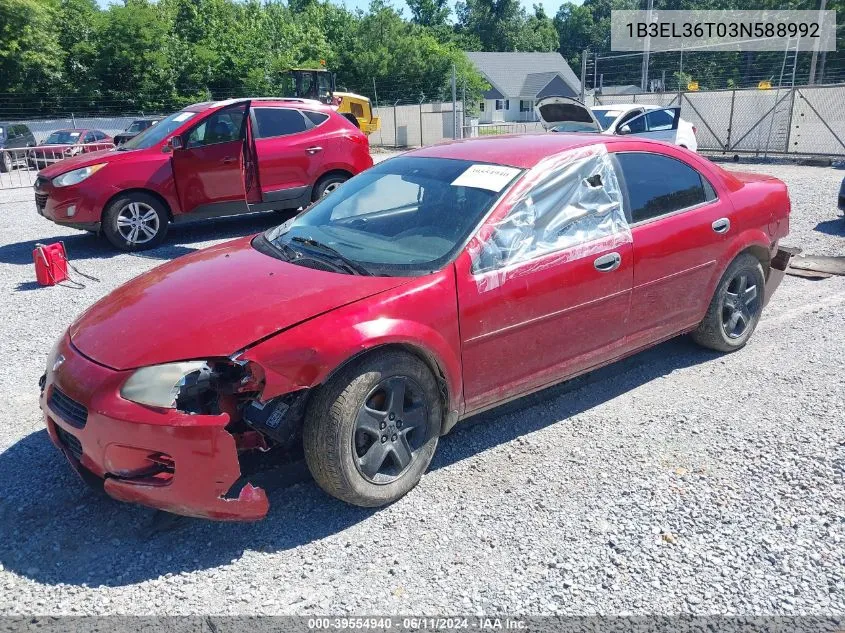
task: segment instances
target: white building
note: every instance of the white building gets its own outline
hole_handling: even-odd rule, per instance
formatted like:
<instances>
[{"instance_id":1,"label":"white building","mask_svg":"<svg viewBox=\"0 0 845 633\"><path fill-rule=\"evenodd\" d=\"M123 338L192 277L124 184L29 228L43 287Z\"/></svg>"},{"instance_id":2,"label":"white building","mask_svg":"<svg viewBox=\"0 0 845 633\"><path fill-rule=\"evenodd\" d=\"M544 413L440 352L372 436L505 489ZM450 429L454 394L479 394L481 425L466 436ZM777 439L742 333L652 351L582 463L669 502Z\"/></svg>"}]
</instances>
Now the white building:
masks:
<instances>
[{"instance_id":1,"label":"white building","mask_svg":"<svg viewBox=\"0 0 845 633\"><path fill-rule=\"evenodd\" d=\"M549 96L565 96L579 98L581 89L580 81L560 53L488 52L467 52L467 57L492 87L483 96L483 100L479 105L479 123L537 121L534 105L537 100Z\"/></svg>"}]
</instances>

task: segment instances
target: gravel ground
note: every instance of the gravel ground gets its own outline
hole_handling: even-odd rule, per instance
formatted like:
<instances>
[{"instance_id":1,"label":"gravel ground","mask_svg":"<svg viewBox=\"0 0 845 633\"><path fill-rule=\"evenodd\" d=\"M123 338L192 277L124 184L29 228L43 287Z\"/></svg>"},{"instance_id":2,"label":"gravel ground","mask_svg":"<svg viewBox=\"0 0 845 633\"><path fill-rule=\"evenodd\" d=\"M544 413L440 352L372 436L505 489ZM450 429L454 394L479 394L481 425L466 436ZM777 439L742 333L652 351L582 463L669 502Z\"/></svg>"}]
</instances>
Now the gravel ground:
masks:
<instances>
[{"instance_id":1,"label":"gravel ground","mask_svg":"<svg viewBox=\"0 0 845 633\"><path fill-rule=\"evenodd\" d=\"M845 335L845 277L816 282L787 276L746 349L728 357L704 351L684 339L674 340L582 379L496 410L462 426L442 441L432 466L418 488L394 505L378 511L353 508L327 497L311 481L272 491L269 518L257 524L224 524L178 518L96 496L79 482L46 437L37 403L37 384L48 348L80 311L116 286L174 256L273 225L272 215L173 228L166 246L141 256L113 253L94 237L60 228L36 216L30 190L0 191L0 283L3 287L0 356L8 362L0 377L0 564L0 614L374 614L499 613L522 614L845 614ZM742 169L771 173L789 183L793 195L792 244L818 254L845 254L845 222L834 207L842 170L778 165L740 165ZM36 287L30 254L36 242L63 239L76 266L103 279L80 290Z\"/></svg>"}]
</instances>

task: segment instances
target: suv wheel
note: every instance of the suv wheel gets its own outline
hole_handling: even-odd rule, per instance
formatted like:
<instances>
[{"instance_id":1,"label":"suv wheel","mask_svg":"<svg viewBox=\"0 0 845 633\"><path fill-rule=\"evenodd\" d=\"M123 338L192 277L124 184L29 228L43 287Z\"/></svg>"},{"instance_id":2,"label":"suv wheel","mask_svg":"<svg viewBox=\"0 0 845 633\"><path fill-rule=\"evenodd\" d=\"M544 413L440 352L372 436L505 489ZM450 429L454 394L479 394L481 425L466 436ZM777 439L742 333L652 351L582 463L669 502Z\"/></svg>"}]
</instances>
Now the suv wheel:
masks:
<instances>
[{"instance_id":1,"label":"suv wheel","mask_svg":"<svg viewBox=\"0 0 845 633\"><path fill-rule=\"evenodd\" d=\"M329 494L354 505L372 507L388 504L400 498L415 486L429 465L437 445L442 419L442 409L438 385L428 366L415 356L401 352L391 351L371 355L346 367L316 392L308 408L303 433L306 462L317 483Z\"/></svg>"},{"instance_id":2,"label":"suv wheel","mask_svg":"<svg viewBox=\"0 0 845 633\"><path fill-rule=\"evenodd\" d=\"M2 161L0 161L0 172L6 173L11 171L13 165L10 152L0 150L2 153Z\"/></svg>"},{"instance_id":3,"label":"suv wheel","mask_svg":"<svg viewBox=\"0 0 845 633\"><path fill-rule=\"evenodd\" d=\"M162 203L155 197L139 192L117 197L108 207L103 215L102 231L113 246L123 251L138 251L153 248L162 242L166 234L168 226L168 214Z\"/></svg>"},{"instance_id":4,"label":"suv wheel","mask_svg":"<svg viewBox=\"0 0 845 633\"><path fill-rule=\"evenodd\" d=\"M349 176L342 174L331 174L323 177L315 184L312 194L312 202L315 202L328 195L349 179Z\"/></svg>"}]
</instances>

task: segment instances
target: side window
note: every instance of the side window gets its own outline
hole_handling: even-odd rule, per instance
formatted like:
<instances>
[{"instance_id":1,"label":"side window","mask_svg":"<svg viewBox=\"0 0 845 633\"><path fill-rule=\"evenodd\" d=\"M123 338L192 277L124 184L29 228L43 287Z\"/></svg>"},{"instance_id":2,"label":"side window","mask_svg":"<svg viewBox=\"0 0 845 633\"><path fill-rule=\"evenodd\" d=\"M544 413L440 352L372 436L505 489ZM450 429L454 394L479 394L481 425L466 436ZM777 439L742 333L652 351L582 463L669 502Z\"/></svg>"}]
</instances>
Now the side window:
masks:
<instances>
[{"instance_id":1,"label":"side window","mask_svg":"<svg viewBox=\"0 0 845 633\"><path fill-rule=\"evenodd\" d=\"M187 148L192 148L240 140L245 108L244 104L233 108L229 108L216 112L205 119L190 131L186 144Z\"/></svg>"},{"instance_id":2,"label":"side window","mask_svg":"<svg viewBox=\"0 0 845 633\"><path fill-rule=\"evenodd\" d=\"M627 125L630 130L631 134L641 133L646 131L645 117L639 116L640 112L637 115L633 116L625 122L620 124L617 128L618 129L622 127L622 125Z\"/></svg>"},{"instance_id":3,"label":"side window","mask_svg":"<svg viewBox=\"0 0 845 633\"><path fill-rule=\"evenodd\" d=\"M673 129L675 121L675 110L655 110L647 113L645 117L647 125L649 131L664 131Z\"/></svg>"},{"instance_id":4,"label":"side window","mask_svg":"<svg viewBox=\"0 0 845 633\"><path fill-rule=\"evenodd\" d=\"M303 111L303 113L311 122L315 127L326 121L329 118L327 114L318 112L310 111Z\"/></svg>"},{"instance_id":5,"label":"side window","mask_svg":"<svg viewBox=\"0 0 845 633\"><path fill-rule=\"evenodd\" d=\"M481 272L518 263L548 254L627 232L628 228L623 207L621 190L607 153L603 151L554 168L543 174L527 193L516 203L506 217L497 223L492 234L475 263L474 272Z\"/></svg>"},{"instance_id":6,"label":"side window","mask_svg":"<svg viewBox=\"0 0 845 633\"><path fill-rule=\"evenodd\" d=\"M94 132L87 132L83 137L82 139L82 143L91 143L95 142L96 138Z\"/></svg>"},{"instance_id":7,"label":"side window","mask_svg":"<svg viewBox=\"0 0 845 633\"><path fill-rule=\"evenodd\" d=\"M17 138L20 136L19 131L19 126L15 125L9 125L7 131L7 140L12 140Z\"/></svg>"},{"instance_id":8,"label":"side window","mask_svg":"<svg viewBox=\"0 0 845 633\"><path fill-rule=\"evenodd\" d=\"M299 110L284 108L254 108L254 114L257 125L257 138L265 138L289 135L304 132L309 126L307 120Z\"/></svg>"},{"instance_id":9,"label":"side window","mask_svg":"<svg viewBox=\"0 0 845 633\"><path fill-rule=\"evenodd\" d=\"M643 110L637 109L623 115L617 125L617 129L635 117L641 114Z\"/></svg>"},{"instance_id":10,"label":"side window","mask_svg":"<svg viewBox=\"0 0 845 633\"><path fill-rule=\"evenodd\" d=\"M710 184L694 169L679 160L661 155L641 152L616 154L629 195L632 223L640 222L700 204L715 198L715 192Z\"/></svg>"}]
</instances>

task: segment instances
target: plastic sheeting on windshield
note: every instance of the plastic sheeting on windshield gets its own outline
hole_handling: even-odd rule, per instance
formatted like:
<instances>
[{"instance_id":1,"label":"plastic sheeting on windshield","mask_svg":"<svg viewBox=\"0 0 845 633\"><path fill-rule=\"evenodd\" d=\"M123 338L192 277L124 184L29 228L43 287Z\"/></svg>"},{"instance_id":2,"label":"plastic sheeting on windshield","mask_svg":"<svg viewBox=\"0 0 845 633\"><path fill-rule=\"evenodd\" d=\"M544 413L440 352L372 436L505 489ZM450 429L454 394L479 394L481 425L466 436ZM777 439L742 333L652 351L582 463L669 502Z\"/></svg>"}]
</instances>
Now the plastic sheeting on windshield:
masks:
<instances>
[{"instance_id":1,"label":"plastic sheeting on windshield","mask_svg":"<svg viewBox=\"0 0 845 633\"><path fill-rule=\"evenodd\" d=\"M623 196L605 145L593 145L543 160L534 167L517 186L522 192L508 214L483 233L480 241L474 240L469 249L473 260L473 270L478 289L483 292L499 287L508 279L600 253L632 241L631 231L623 208Z\"/></svg>"}]
</instances>

